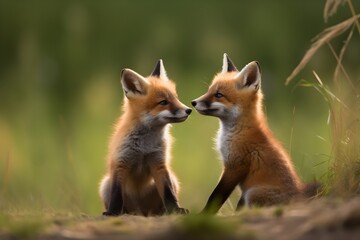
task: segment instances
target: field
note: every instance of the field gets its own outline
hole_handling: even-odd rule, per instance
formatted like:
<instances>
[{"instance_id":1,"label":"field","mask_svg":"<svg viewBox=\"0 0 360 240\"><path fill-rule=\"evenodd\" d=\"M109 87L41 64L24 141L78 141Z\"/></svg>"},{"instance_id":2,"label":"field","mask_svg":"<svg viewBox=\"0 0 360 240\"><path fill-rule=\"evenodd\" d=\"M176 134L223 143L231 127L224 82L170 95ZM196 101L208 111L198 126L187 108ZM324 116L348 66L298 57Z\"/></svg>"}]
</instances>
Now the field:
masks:
<instances>
[{"instance_id":1,"label":"field","mask_svg":"<svg viewBox=\"0 0 360 240\"><path fill-rule=\"evenodd\" d=\"M169 2L158 0L152 1L85 1L4 1L0 3L0 238L24 237L51 238L114 238L119 235L131 239L146 237L157 239L157 234L180 239L208 232L215 239L221 236L261 239L311 237L332 235L333 231L352 236L360 233L351 226L359 226L360 160L360 71L358 66L360 48L359 1L280 1L276 3L260 1L246 3L231 1L193 1ZM222 208L220 216L215 218L204 218L195 214L201 210L219 178L222 168L213 140L218 127L218 119L202 116L194 112L186 122L173 125L171 131L175 140L172 152L172 167L181 183L180 204L191 211L191 216L168 216L153 218L127 216L111 219L101 217L103 207L98 196L98 184L104 172L108 141L114 124L121 113L123 94L119 81L120 69L128 67L146 76L151 72L157 60L163 58L169 77L176 82L179 99L190 107L190 101L205 93L214 74L221 71L223 52L227 52L239 69L252 60L259 60L262 71L262 87L265 97L264 107L269 126L291 156L298 173L305 183L315 179L325 186L325 199L270 208L246 210L235 214L233 210L241 191L236 190Z\"/></svg>"},{"instance_id":2,"label":"field","mask_svg":"<svg viewBox=\"0 0 360 240\"><path fill-rule=\"evenodd\" d=\"M10 216L2 215L1 221L7 223L1 227L0 239L22 239L26 238L49 239L181 239L285 239L358 239L360 235L360 198L355 198L347 201L336 199L319 199L304 203L294 203L290 205L258 209L247 209L235 214L230 214L213 217L198 215L150 217L131 216L127 215L120 217L112 218L97 216L91 216L83 214L60 213L48 212L14 213Z\"/></svg>"}]
</instances>

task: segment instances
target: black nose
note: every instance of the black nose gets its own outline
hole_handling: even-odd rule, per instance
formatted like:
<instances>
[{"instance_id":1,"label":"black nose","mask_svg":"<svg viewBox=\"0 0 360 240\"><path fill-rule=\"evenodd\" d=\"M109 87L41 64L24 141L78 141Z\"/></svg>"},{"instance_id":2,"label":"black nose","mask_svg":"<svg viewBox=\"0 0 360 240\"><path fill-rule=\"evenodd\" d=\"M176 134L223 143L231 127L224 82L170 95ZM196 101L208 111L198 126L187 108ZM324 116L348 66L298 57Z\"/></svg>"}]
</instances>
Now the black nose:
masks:
<instances>
[{"instance_id":1,"label":"black nose","mask_svg":"<svg viewBox=\"0 0 360 240\"><path fill-rule=\"evenodd\" d=\"M197 103L196 101L192 101L191 103L193 107L194 106L195 107Z\"/></svg>"},{"instance_id":2,"label":"black nose","mask_svg":"<svg viewBox=\"0 0 360 240\"><path fill-rule=\"evenodd\" d=\"M190 115L192 111L192 109L188 108L190 109L187 109L185 110L186 114Z\"/></svg>"}]
</instances>

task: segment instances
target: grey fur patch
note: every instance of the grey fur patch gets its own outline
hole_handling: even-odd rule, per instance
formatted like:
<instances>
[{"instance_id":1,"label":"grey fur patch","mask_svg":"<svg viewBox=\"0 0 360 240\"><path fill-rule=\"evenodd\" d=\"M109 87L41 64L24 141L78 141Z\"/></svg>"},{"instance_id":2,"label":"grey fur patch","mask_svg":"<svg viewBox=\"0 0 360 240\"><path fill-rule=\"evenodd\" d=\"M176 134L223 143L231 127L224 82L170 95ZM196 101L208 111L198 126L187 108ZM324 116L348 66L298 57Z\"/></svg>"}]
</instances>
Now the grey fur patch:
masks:
<instances>
[{"instance_id":1,"label":"grey fur patch","mask_svg":"<svg viewBox=\"0 0 360 240\"><path fill-rule=\"evenodd\" d=\"M121 146L119 146L118 155L118 160L126 162L126 166L130 167L130 172L139 180L146 177L150 175L150 170L148 161L165 161L166 145L166 135L167 127L158 127L154 128L143 125L139 125L128 135L125 138Z\"/></svg>"}]
</instances>

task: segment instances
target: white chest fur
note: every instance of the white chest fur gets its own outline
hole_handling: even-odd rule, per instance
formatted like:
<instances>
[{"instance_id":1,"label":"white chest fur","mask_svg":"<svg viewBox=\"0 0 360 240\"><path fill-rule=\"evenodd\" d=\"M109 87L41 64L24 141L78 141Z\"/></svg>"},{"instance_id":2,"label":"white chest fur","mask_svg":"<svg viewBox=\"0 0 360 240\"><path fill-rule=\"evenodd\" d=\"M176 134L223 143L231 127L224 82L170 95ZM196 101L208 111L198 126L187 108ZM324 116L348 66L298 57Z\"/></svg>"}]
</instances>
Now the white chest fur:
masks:
<instances>
[{"instance_id":1,"label":"white chest fur","mask_svg":"<svg viewBox=\"0 0 360 240\"><path fill-rule=\"evenodd\" d=\"M233 128L224 124L221 121L220 123L220 127L218 131L217 136L216 143L217 149L220 153L223 161L227 162L230 156L230 148L233 135Z\"/></svg>"},{"instance_id":2,"label":"white chest fur","mask_svg":"<svg viewBox=\"0 0 360 240\"><path fill-rule=\"evenodd\" d=\"M220 153L223 161L228 161L230 157L231 149L231 143L232 143L235 132L236 124L237 120L240 116L241 112L241 108L234 106L228 112L226 119L224 119L220 120L220 126L217 135L216 143L217 149Z\"/></svg>"}]
</instances>

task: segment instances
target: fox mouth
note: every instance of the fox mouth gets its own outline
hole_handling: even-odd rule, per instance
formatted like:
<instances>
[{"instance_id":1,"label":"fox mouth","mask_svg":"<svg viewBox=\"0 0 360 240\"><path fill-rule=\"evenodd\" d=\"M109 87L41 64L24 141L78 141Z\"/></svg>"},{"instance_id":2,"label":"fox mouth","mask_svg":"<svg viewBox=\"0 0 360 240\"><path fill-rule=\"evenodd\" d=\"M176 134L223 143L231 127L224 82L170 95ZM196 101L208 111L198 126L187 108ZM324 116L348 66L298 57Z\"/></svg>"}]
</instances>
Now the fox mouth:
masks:
<instances>
[{"instance_id":1,"label":"fox mouth","mask_svg":"<svg viewBox=\"0 0 360 240\"><path fill-rule=\"evenodd\" d=\"M185 121L188 117L189 116L186 116L182 117L165 117L166 120L171 123L181 122Z\"/></svg>"},{"instance_id":2,"label":"fox mouth","mask_svg":"<svg viewBox=\"0 0 360 240\"><path fill-rule=\"evenodd\" d=\"M197 110L200 114L207 115L212 115L220 109L214 108L211 109L203 109L201 110L197 109Z\"/></svg>"}]
</instances>

